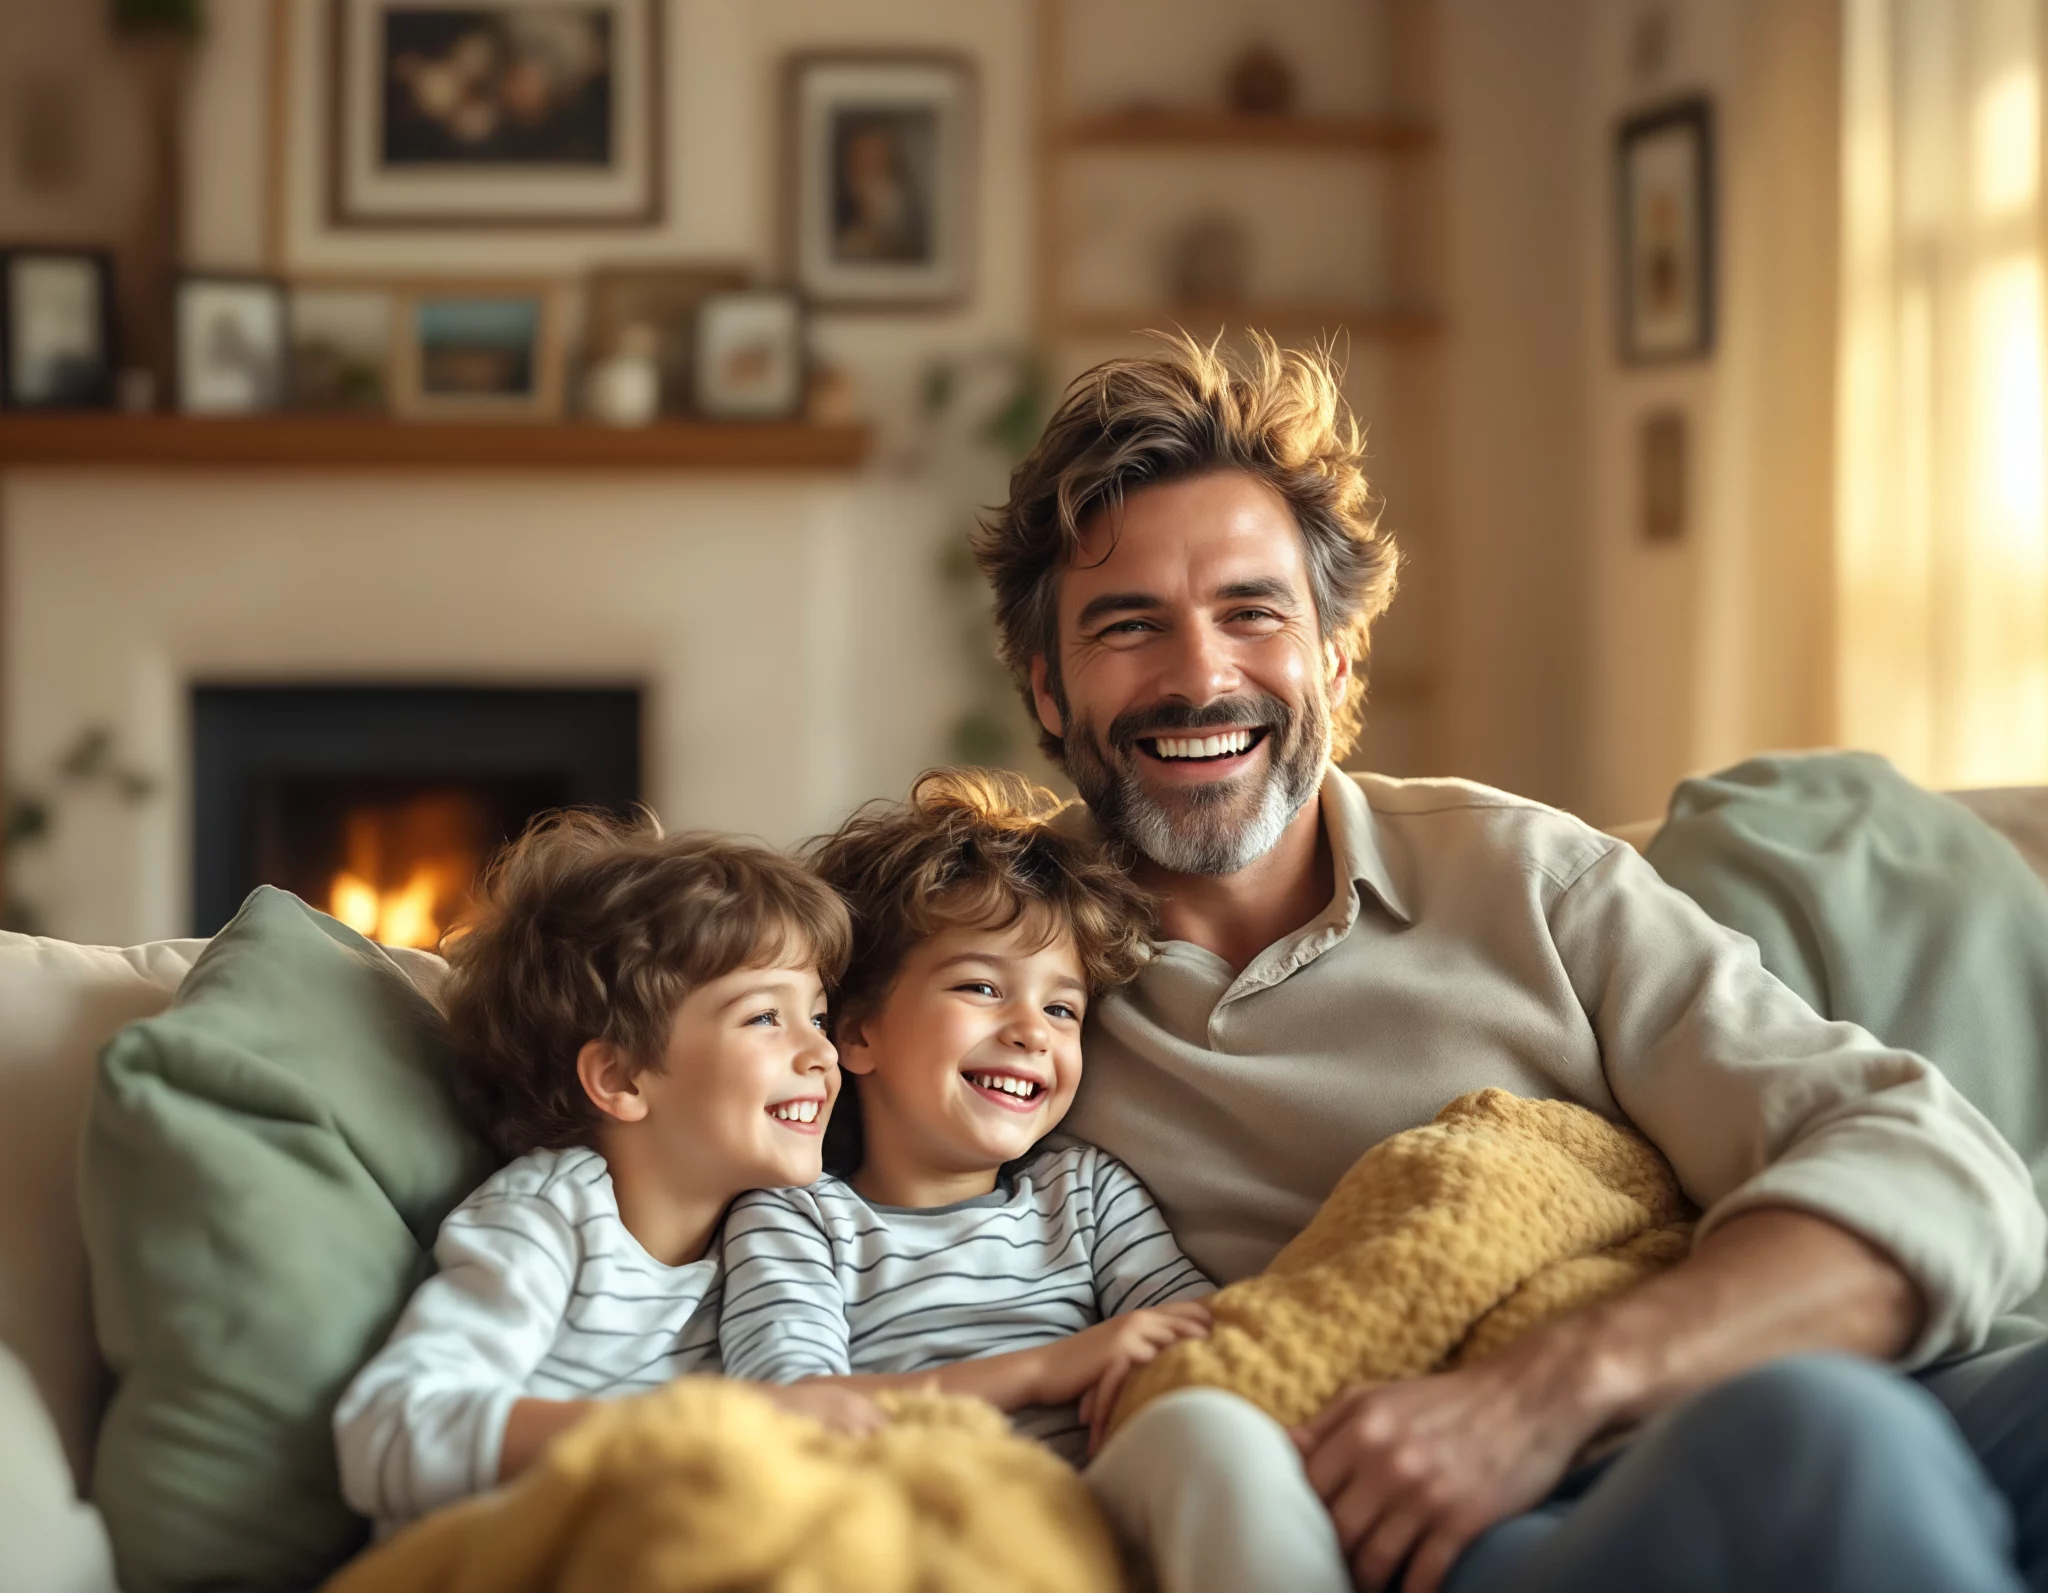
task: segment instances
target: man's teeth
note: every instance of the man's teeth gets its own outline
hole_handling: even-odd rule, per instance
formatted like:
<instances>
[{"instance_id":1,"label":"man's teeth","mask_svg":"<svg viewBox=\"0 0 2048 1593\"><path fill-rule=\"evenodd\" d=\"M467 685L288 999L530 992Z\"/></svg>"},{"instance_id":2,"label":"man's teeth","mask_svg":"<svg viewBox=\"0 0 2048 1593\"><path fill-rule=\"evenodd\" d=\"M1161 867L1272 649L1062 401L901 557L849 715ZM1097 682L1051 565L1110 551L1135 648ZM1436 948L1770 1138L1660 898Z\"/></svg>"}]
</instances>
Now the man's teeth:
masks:
<instances>
[{"instance_id":1,"label":"man's teeth","mask_svg":"<svg viewBox=\"0 0 2048 1593\"><path fill-rule=\"evenodd\" d=\"M990 1074L971 1074L967 1076L971 1082L982 1088L1003 1092L1026 1100L1033 1099L1040 1091L1041 1087L1034 1082L1014 1076Z\"/></svg>"},{"instance_id":2,"label":"man's teeth","mask_svg":"<svg viewBox=\"0 0 2048 1593\"><path fill-rule=\"evenodd\" d=\"M814 1099L783 1102L768 1108L769 1115L781 1121L803 1124L811 1124L817 1120L822 1103Z\"/></svg>"},{"instance_id":3,"label":"man's teeth","mask_svg":"<svg viewBox=\"0 0 2048 1593\"><path fill-rule=\"evenodd\" d=\"M1158 737L1152 742L1157 756L1163 758L1205 758L1239 753L1249 750L1255 733L1248 728L1205 737Z\"/></svg>"}]
</instances>

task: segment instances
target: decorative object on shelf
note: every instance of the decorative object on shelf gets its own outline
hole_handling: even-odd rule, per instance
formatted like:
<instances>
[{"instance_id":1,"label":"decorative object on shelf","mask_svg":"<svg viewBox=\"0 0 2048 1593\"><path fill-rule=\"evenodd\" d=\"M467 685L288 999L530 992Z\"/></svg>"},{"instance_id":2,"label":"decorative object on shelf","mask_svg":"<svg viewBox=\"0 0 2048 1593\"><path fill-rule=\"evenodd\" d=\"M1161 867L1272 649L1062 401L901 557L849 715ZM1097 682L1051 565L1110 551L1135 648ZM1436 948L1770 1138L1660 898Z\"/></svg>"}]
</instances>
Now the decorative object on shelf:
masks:
<instances>
[{"instance_id":1,"label":"decorative object on shelf","mask_svg":"<svg viewBox=\"0 0 2048 1593\"><path fill-rule=\"evenodd\" d=\"M331 413L379 413L386 407L395 325L394 294L388 287L375 285L297 284L290 291L288 309L288 406L295 410Z\"/></svg>"},{"instance_id":2,"label":"decorative object on shelf","mask_svg":"<svg viewBox=\"0 0 2048 1593\"><path fill-rule=\"evenodd\" d=\"M1243 303L1248 298L1251 264L1250 232L1240 220L1226 215L1209 215L1192 220L1169 240L1165 263L1169 301L1177 305L1229 306Z\"/></svg>"},{"instance_id":3,"label":"decorative object on shelf","mask_svg":"<svg viewBox=\"0 0 2048 1593\"><path fill-rule=\"evenodd\" d=\"M975 77L970 63L958 56L807 54L791 58L787 74L790 209L786 219L786 250L791 278L814 304L839 308L936 306L960 302L968 294L972 270L972 168L975 157Z\"/></svg>"},{"instance_id":4,"label":"decorative object on shelf","mask_svg":"<svg viewBox=\"0 0 2048 1593\"><path fill-rule=\"evenodd\" d=\"M466 419L537 420L557 418L563 407L564 367L559 285L549 282L449 282L401 290L392 358L391 409L409 419Z\"/></svg>"},{"instance_id":5,"label":"decorative object on shelf","mask_svg":"<svg viewBox=\"0 0 2048 1593\"><path fill-rule=\"evenodd\" d=\"M1256 42L1246 46L1231 62L1225 77L1225 99L1230 109L1240 114L1259 116L1281 116L1293 111L1296 91L1295 73L1290 63L1268 44Z\"/></svg>"},{"instance_id":6,"label":"decorative object on shelf","mask_svg":"<svg viewBox=\"0 0 2048 1593\"><path fill-rule=\"evenodd\" d=\"M202 0L112 0L113 23L124 64L131 76L146 167L135 189L137 206L121 248L121 269L118 277L120 333L124 362L152 372L159 395L171 392L176 354L172 299L184 234L185 128L194 49L206 30Z\"/></svg>"},{"instance_id":7,"label":"decorative object on shelf","mask_svg":"<svg viewBox=\"0 0 2048 1593\"><path fill-rule=\"evenodd\" d=\"M621 339L632 326L652 327L658 340L655 357L659 369L661 408L670 414L689 411L694 377L693 345L698 305L710 293L746 288L751 275L744 266L716 262L599 266L589 273L584 342L592 358L600 360L618 352Z\"/></svg>"},{"instance_id":8,"label":"decorative object on shelf","mask_svg":"<svg viewBox=\"0 0 2048 1593\"><path fill-rule=\"evenodd\" d=\"M330 0L332 25L329 135L329 219L338 227L530 226L646 226L659 221L663 207L660 4L655 0L476 0L459 5L409 0Z\"/></svg>"},{"instance_id":9,"label":"decorative object on shelf","mask_svg":"<svg viewBox=\"0 0 2048 1593\"><path fill-rule=\"evenodd\" d=\"M10 408L101 408L109 402L114 365L113 280L111 257L103 251L23 248L0 252L0 401Z\"/></svg>"},{"instance_id":10,"label":"decorative object on shelf","mask_svg":"<svg viewBox=\"0 0 2048 1593\"><path fill-rule=\"evenodd\" d=\"M282 282L258 276L211 276L192 274L177 281L174 304L177 409L186 414L249 414L280 408L285 398L288 362L286 295Z\"/></svg>"},{"instance_id":11,"label":"decorative object on shelf","mask_svg":"<svg viewBox=\"0 0 2048 1593\"><path fill-rule=\"evenodd\" d=\"M1640 419L1638 437L1641 537L1651 543L1674 543L1683 539L1687 528L1688 484L1688 430L1685 412L1672 406L1650 411Z\"/></svg>"},{"instance_id":12,"label":"decorative object on shelf","mask_svg":"<svg viewBox=\"0 0 2048 1593\"><path fill-rule=\"evenodd\" d=\"M804 401L804 419L811 424L825 426L841 426L857 424L861 418L857 387L851 375L841 366L816 361L811 367L806 383Z\"/></svg>"},{"instance_id":13,"label":"decorative object on shelf","mask_svg":"<svg viewBox=\"0 0 2048 1593\"><path fill-rule=\"evenodd\" d=\"M0 805L0 890L0 929L29 934L45 932L43 912L19 894L16 853L42 844L56 827L58 811L66 797L93 788L105 789L127 806L138 806L156 794L160 784L156 777L126 762L118 752L115 733L105 726L93 725L81 730L44 780L31 787L9 786Z\"/></svg>"},{"instance_id":14,"label":"decorative object on shelf","mask_svg":"<svg viewBox=\"0 0 2048 1593\"><path fill-rule=\"evenodd\" d=\"M1715 234L1712 106L1702 97L1648 110L1621 123L1617 137L1619 337L1622 359L1634 363L1698 358L1711 351L1715 329Z\"/></svg>"},{"instance_id":15,"label":"decorative object on shelf","mask_svg":"<svg viewBox=\"0 0 2048 1593\"><path fill-rule=\"evenodd\" d=\"M761 288L710 294L700 303L696 336L695 406L705 415L725 419L777 419L795 415L803 399L805 380L803 305L797 296L785 290Z\"/></svg>"},{"instance_id":16,"label":"decorative object on shelf","mask_svg":"<svg viewBox=\"0 0 2048 1593\"><path fill-rule=\"evenodd\" d=\"M653 326L641 323L626 327L616 340L615 351L591 365L584 383L584 408L591 418L610 425L631 427L650 424L661 410L662 382L658 360L659 336Z\"/></svg>"}]
</instances>

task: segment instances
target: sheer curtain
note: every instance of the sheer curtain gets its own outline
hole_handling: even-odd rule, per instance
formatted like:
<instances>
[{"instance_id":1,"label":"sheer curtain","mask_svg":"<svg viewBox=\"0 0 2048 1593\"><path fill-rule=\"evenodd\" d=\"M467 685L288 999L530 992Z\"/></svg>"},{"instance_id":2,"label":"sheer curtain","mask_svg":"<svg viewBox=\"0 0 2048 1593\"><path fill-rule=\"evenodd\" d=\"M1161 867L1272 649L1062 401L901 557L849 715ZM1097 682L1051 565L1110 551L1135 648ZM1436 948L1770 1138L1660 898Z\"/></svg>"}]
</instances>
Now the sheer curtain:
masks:
<instances>
[{"instance_id":1,"label":"sheer curtain","mask_svg":"<svg viewBox=\"0 0 2048 1593\"><path fill-rule=\"evenodd\" d=\"M1838 382L1836 640L1838 734L1842 743L1882 750L1914 777L1940 787L2048 781L2048 503L2044 503L2041 53L2045 38L2039 0L1843 0L1844 40L1840 326Z\"/></svg>"}]
</instances>

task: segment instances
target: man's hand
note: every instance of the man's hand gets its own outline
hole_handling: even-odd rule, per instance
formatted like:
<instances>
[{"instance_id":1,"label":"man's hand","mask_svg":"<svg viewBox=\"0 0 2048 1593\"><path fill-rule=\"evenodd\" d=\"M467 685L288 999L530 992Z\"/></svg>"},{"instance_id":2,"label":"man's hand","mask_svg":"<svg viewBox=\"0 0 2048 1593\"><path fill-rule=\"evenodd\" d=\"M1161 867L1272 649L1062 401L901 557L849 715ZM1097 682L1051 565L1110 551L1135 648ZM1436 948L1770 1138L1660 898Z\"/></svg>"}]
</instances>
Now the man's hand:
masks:
<instances>
[{"instance_id":1,"label":"man's hand","mask_svg":"<svg viewBox=\"0 0 2048 1593\"><path fill-rule=\"evenodd\" d=\"M1192 1301L1127 1312L1037 1351L1041 1357L1032 1403L1055 1405L1085 1398L1084 1420L1091 1418L1091 1437L1107 1419L1122 1381L1132 1367L1148 1363L1167 1347L1186 1339L1206 1337L1211 1323L1206 1303Z\"/></svg>"},{"instance_id":2,"label":"man's hand","mask_svg":"<svg viewBox=\"0 0 2048 1593\"><path fill-rule=\"evenodd\" d=\"M766 1384L751 1385L761 1394L786 1412L814 1420L828 1428L854 1438L865 1437L888 1424L888 1417L865 1395L829 1380L820 1379L779 1386Z\"/></svg>"},{"instance_id":3,"label":"man's hand","mask_svg":"<svg viewBox=\"0 0 2048 1593\"><path fill-rule=\"evenodd\" d=\"M1327 1507L1360 1587L1374 1591L1393 1587L1406 1564L1402 1593L1435 1593L1460 1554L1488 1527L1541 1501L1562 1477L1580 1446L1606 1423L1606 1414L1585 1392L1585 1381L1540 1333L1472 1368L1345 1392L1292 1436L1305 1457L1308 1477Z\"/></svg>"}]
</instances>

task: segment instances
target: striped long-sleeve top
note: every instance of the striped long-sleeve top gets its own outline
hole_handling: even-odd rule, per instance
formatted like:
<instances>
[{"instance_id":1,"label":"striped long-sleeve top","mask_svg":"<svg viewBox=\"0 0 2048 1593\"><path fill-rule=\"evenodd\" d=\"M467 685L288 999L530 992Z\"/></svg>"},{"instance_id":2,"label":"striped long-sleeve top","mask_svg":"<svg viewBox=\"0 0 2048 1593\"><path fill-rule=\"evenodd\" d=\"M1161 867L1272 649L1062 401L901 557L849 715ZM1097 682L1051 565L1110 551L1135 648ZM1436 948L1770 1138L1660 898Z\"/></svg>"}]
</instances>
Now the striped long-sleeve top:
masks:
<instances>
[{"instance_id":1,"label":"striped long-sleeve top","mask_svg":"<svg viewBox=\"0 0 2048 1593\"><path fill-rule=\"evenodd\" d=\"M384 1348L361 1370L338 1404L334 1419L343 1494L352 1508L376 1521L381 1534L435 1507L495 1485L506 1421L516 1400L610 1398L652 1388L683 1372L718 1372L719 1262L716 1255L682 1266L665 1266L648 1255L622 1223L608 1167L597 1151L575 1149L531 1152L498 1171L448 1215L434 1245L437 1272L417 1289Z\"/></svg>"},{"instance_id":2,"label":"striped long-sleeve top","mask_svg":"<svg viewBox=\"0 0 2048 1593\"><path fill-rule=\"evenodd\" d=\"M1182 1253L1144 1186L1121 1162L1092 1146L1056 1138L1013 1166L993 1194L953 1205L919 1210L871 1205L846 1183L829 1175L807 1188L756 1191L738 1199L728 1217L722 1241L726 1283L720 1330L725 1371L732 1376L780 1383L852 1373L907 1373L1053 1342L1122 1312L1208 1295L1214 1286ZM1086 1434L1072 1405L1014 1412L1013 1425L1076 1461L1085 1452Z\"/></svg>"}]
</instances>

